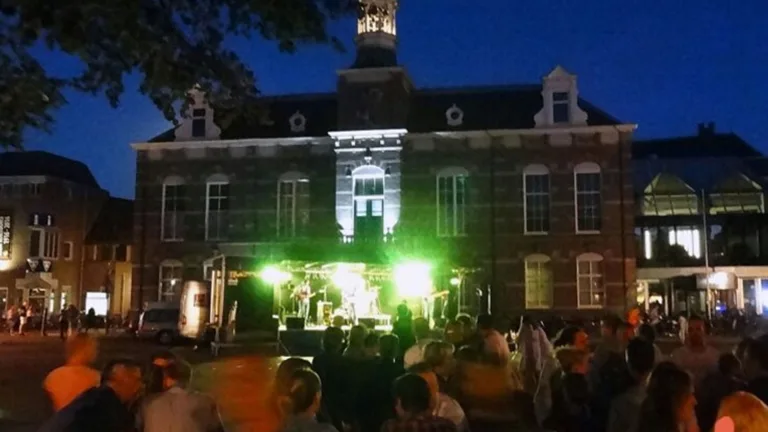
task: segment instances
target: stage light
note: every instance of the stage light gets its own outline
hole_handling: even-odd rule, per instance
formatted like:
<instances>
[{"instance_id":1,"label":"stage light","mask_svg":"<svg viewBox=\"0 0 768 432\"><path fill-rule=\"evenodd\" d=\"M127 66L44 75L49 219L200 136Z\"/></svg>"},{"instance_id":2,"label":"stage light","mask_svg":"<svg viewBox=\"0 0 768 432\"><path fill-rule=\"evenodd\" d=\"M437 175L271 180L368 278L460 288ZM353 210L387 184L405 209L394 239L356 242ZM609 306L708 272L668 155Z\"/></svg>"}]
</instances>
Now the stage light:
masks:
<instances>
[{"instance_id":1,"label":"stage light","mask_svg":"<svg viewBox=\"0 0 768 432\"><path fill-rule=\"evenodd\" d=\"M291 276L290 274L283 271L278 267L274 266L268 266L260 273L260 277L266 282L272 284L281 284L290 280Z\"/></svg>"},{"instance_id":2,"label":"stage light","mask_svg":"<svg viewBox=\"0 0 768 432\"><path fill-rule=\"evenodd\" d=\"M393 273L394 282L399 296L403 298L424 297L429 295L432 291L431 264L424 262L405 262L395 266Z\"/></svg>"},{"instance_id":3,"label":"stage light","mask_svg":"<svg viewBox=\"0 0 768 432\"><path fill-rule=\"evenodd\" d=\"M461 279L457 277L454 277L450 279L450 283L452 286L456 286L460 285Z\"/></svg>"}]
</instances>

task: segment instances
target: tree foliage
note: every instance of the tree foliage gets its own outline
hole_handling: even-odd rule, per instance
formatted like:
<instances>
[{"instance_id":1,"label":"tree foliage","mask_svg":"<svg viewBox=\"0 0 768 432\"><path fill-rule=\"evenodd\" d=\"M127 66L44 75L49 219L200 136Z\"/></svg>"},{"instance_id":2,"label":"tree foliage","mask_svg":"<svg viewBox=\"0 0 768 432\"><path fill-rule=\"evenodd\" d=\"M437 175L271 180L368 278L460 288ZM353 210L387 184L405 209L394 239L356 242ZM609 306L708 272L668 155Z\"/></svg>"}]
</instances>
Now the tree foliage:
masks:
<instances>
[{"instance_id":1,"label":"tree foliage","mask_svg":"<svg viewBox=\"0 0 768 432\"><path fill-rule=\"evenodd\" d=\"M327 22L343 14L354 11L356 0L0 0L0 146L20 147L25 130L29 128L49 130L53 123L52 110L66 103L62 91L69 89L95 94L104 94L112 106L117 106L124 89L124 77L130 73L138 73L141 79L139 89L172 121L176 119L178 102L185 100L188 90L197 85L214 101L225 101L233 107L241 106L258 94L254 75L241 58L223 43L228 36L261 37L275 42L283 52L293 52L301 43L330 43L339 48L340 43L327 32ZM48 51L59 51L82 60L83 69L73 76L58 76L44 67L36 56Z\"/></svg>"}]
</instances>

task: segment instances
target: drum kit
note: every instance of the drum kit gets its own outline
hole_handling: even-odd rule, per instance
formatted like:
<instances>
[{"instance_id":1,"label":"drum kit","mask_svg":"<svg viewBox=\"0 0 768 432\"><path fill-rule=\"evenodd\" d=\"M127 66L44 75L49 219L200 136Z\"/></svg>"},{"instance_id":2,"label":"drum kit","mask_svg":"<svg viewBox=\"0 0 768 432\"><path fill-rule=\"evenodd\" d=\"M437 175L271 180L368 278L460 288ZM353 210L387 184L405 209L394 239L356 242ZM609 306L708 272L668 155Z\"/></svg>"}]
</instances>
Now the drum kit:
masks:
<instances>
[{"instance_id":1,"label":"drum kit","mask_svg":"<svg viewBox=\"0 0 768 432\"><path fill-rule=\"evenodd\" d=\"M372 317L376 316L380 314L379 299L379 291L377 287L371 287L371 289L348 289L342 291L342 302L341 307L335 309L332 314L324 313L323 318L323 322L330 322L331 316L335 317L338 316L344 319L345 322L352 324L356 323L359 318ZM333 306L328 302L328 312Z\"/></svg>"}]
</instances>

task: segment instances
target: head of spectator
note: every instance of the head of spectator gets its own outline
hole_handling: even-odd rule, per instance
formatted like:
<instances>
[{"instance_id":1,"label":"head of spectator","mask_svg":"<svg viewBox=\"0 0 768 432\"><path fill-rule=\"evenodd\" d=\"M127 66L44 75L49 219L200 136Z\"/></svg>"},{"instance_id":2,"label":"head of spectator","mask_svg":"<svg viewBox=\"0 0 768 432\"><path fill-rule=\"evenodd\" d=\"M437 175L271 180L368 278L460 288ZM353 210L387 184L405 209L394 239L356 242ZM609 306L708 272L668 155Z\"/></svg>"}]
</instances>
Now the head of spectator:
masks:
<instances>
[{"instance_id":1,"label":"head of spectator","mask_svg":"<svg viewBox=\"0 0 768 432\"><path fill-rule=\"evenodd\" d=\"M420 317L413 320L413 332L416 339L418 341L429 339L430 335L429 321L422 317Z\"/></svg>"},{"instance_id":2,"label":"head of spectator","mask_svg":"<svg viewBox=\"0 0 768 432\"><path fill-rule=\"evenodd\" d=\"M370 358L374 358L378 356L380 348L379 335L374 332L370 332L366 337L364 343L365 356Z\"/></svg>"},{"instance_id":3,"label":"head of spectator","mask_svg":"<svg viewBox=\"0 0 768 432\"><path fill-rule=\"evenodd\" d=\"M379 339L379 352L380 358L384 360L393 361L398 356L400 351L399 346L399 339L397 335L391 334L384 334Z\"/></svg>"},{"instance_id":4,"label":"head of spectator","mask_svg":"<svg viewBox=\"0 0 768 432\"><path fill-rule=\"evenodd\" d=\"M602 338L606 340L611 339L615 339L619 338L619 332L622 326L623 321L618 317L614 315L608 315L602 319L601 324L601 334Z\"/></svg>"},{"instance_id":5,"label":"head of spectator","mask_svg":"<svg viewBox=\"0 0 768 432\"><path fill-rule=\"evenodd\" d=\"M365 345L365 340L368 333L366 327L362 325L355 325L350 329L349 336L349 340L348 349L351 348L358 349L362 351Z\"/></svg>"},{"instance_id":6,"label":"head of spectator","mask_svg":"<svg viewBox=\"0 0 768 432\"><path fill-rule=\"evenodd\" d=\"M321 381L318 375L313 371L309 369L298 369L291 375L285 396L283 412L295 416L306 416L314 418L320 409L322 396Z\"/></svg>"},{"instance_id":7,"label":"head of spectator","mask_svg":"<svg viewBox=\"0 0 768 432\"><path fill-rule=\"evenodd\" d=\"M437 375L428 363L423 362L412 366L408 370L408 372L420 376L427 383L430 393L430 411L436 407L439 390L439 383Z\"/></svg>"},{"instance_id":8,"label":"head of spectator","mask_svg":"<svg viewBox=\"0 0 768 432\"><path fill-rule=\"evenodd\" d=\"M715 424L714 432L760 432L768 430L768 408L758 397L746 392L735 392L723 399L720 404L717 415L717 420Z\"/></svg>"},{"instance_id":9,"label":"head of spectator","mask_svg":"<svg viewBox=\"0 0 768 432\"><path fill-rule=\"evenodd\" d=\"M587 373L589 365L589 352L585 350L581 350L571 346L566 346L556 350L555 355L559 363L561 368L565 373L582 374L582 375Z\"/></svg>"},{"instance_id":10,"label":"head of spectator","mask_svg":"<svg viewBox=\"0 0 768 432\"><path fill-rule=\"evenodd\" d=\"M656 338L656 332L652 325L645 323L638 326L638 327L636 332L637 336L642 338L646 340L652 344L655 344Z\"/></svg>"},{"instance_id":11,"label":"head of spectator","mask_svg":"<svg viewBox=\"0 0 768 432\"><path fill-rule=\"evenodd\" d=\"M695 416L694 409L696 402L693 391L693 382L690 375L673 364L668 362L664 362L659 364L652 373L647 390L647 395L642 404L640 418L641 418L639 431L644 432L649 431L676 431L681 430L681 425L691 424Z\"/></svg>"},{"instance_id":12,"label":"head of spectator","mask_svg":"<svg viewBox=\"0 0 768 432\"><path fill-rule=\"evenodd\" d=\"M95 361L97 354L97 345L96 340L89 335L82 333L78 333L68 338L65 347L66 365L79 366L86 366L91 364Z\"/></svg>"},{"instance_id":13,"label":"head of spectator","mask_svg":"<svg viewBox=\"0 0 768 432\"><path fill-rule=\"evenodd\" d=\"M458 364L463 364L470 363L479 362L481 358L481 354L474 348L469 346L463 346L455 353L455 358Z\"/></svg>"},{"instance_id":14,"label":"head of spectator","mask_svg":"<svg viewBox=\"0 0 768 432\"><path fill-rule=\"evenodd\" d=\"M464 338L462 324L458 321L454 320L446 323L444 330L444 340L449 343L454 344L454 346L460 345Z\"/></svg>"},{"instance_id":15,"label":"head of spectator","mask_svg":"<svg viewBox=\"0 0 768 432\"><path fill-rule=\"evenodd\" d=\"M553 348L558 348L566 346L570 346L582 350L587 350L589 347L589 339L587 333L580 327L572 325L569 325L560 330L556 336L553 343Z\"/></svg>"},{"instance_id":16,"label":"head of spectator","mask_svg":"<svg viewBox=\"0 0 768 432\"><path fill-rule=\"evenodd\" d=\"M495 324L493 316L488 314L478 315L477 322L477 330L481 335L485 336L489 333L495 330L494 324Z\"/></svg>"},{"instance_id":17,"label":"head of spectator","mask_svg":"<svg viewBox=\"0 0 768 432\"><path fill-rule=\"evenodd\" d=\"M303 358L295 357L291 357L281 362L276 371L273 386L275 395L285 395L290 388L292 377L296 371L304 369L311 369L312 364Z\"/></svg>"},{"instance_id":18,"label":"head of spectator","mask_svg":"<svg viewBox=\"0 0 768 432\"><path fill-rule=\"evenodd\" d=\"M438 376L444 379L448 379L452 374L455 366L454 353L454 345L447 342L439 341L433 341L426 345L424 349L424 362L429 365Z\"/></svg>"},{"instance_id":19,"label":"head of spectator","mask_svg":"<svg viewBox=\"0 0 768 432\"><path fill-rule=\"evenodd\" d=\"M697 315L691 315L688 320L688 325L687 336L685 342L690 348L700 350L705 348L706 340L706 324L703 318Z\"/></svg>"},{"instance_id":20,"label":"head of spectator","mask_svg":"<svg viewBox=\"0 0 768 432\"><path fill-rule=\"evenodd\" d=\"M461 329L463 336L463 340L465 341L470 338L474 335L476 329L475 327L475 323L471 316L464 314L460 314L456 317L456 321L461 324Z\"/></svg>"},{"instance_id":21,"label":"head of spectator","mask_svg":"<svg viewBox=\"0 0 768 432\"><path fill-rule=\"evenodd\" d=\"M331 327L339 329L341 329L345 323L345 318L340 315L336 315L332 318Z\"/></svg>"},{"instance_id":22,"label":"head of spectator","mask_svg":"<svg viewBox=\"0 0 768 432\"><path fill-rule=\"evenodd\" d=\"M176 358L174 354L167 350L163 350L153 354L150 359L150 364L148 369L146 386L145 390L147 395L159 393L165 390L163 374L162 369L167 366L176 362Z\"/></svg>"},{"instance_id":23,"label":"head of spectator","mask_svg":"<svg viewBox=\"0 0 768 432\"><path fill-rule=\"evenodd\" d=\"M328 327L324 332L322 341L323 351L329 354L341 354L344 342L344 333L342 329L338 327Z\"/></svg>"},{"instance_id":24,"label":"head of spectator","mask_svg":"<svg viewBox=\"0 0 768 432\"><path fill-rule=\"evenodd\" d=\"M409 308L405 302L399 304L396 309L396 318L400 320L410 319L411 317L411 313Z\"/></svg>"},{"instance_id":25,"label":"head of spectator","mask_svg":"<svg viewBox=\"0 0 768 432\"><path fill-rule=\"evenodd\" d=\"M432 395L427 382L420 375L409 373L398 378L394 384L395 409L399 418L409 418L431 413L432 405Z\"/></svg>"},{"instance_id":26,"label":"head of spectator","mask_svg":"<svg viewBox=\"0 0 768 432\"><path fill-rule=\"evenodd\" d=\"M109 362L104 369L102 375L102 385L109 387L112 389L120 401L127 405L129 405L137 399L143 386L142 377L142 369L140 364L132 360L126 359L116 359Z\"/></svg>"},{"instance_id":27,"label":"head of spectator","mask_svg":"<svg viewBox=\"0 0 768 432\"><path fill-rule=\"evenodd\" d=\"M638 337L631 340L628 344L626 350L626 361L629 368L630 372L638 382L645 382L655 366L655 349L651 342L641 337Z\"/></svg>"},{"instance_id":28,"label":"head of spectator","mask_svg":"<svg viewBox=\"0 0 768 432\"><path fill-rule=\"evenodd\" d=\"M768 341L765 337L751 340L747 346L745 352L743 366L745 377L750 380L757 378L761 376L768 375Z\"/></svg>"},{"instance_id":29,"label":"head of spectator","mask_svg":"<svg viewBox=\"0 0 768 432\"><path fill-rule=\"evenodd\" d=\"M736 378L742 374L741 363L736 355L729 353L724 353L719 357L718 364L718 370L722 376L730 378Z\"/></svg>"},{"instance_id":30,"label":"head of spectator","mask_svg":"<svg viewBox=\"0 0 768 432\"><path fill-rule=\"evenodd\" d=\"M162 368L161 370L163 378L163 386L165 390L181 385L183 377L182 370L178 362L173 362Z\"/></svg>"}]
</instances>

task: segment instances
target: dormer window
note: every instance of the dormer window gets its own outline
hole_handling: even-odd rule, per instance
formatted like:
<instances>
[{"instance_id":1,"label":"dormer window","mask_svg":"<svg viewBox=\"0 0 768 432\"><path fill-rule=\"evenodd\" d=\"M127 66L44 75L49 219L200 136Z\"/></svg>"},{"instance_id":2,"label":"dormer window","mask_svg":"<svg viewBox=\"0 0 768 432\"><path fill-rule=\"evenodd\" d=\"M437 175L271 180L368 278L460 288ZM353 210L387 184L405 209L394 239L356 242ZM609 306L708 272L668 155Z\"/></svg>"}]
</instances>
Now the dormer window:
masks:
<instances>
[{"instance_id":1,"label":"dormer window","mask_svg":"<svg viewBox=\"0 0 768 432\"><path fill-rule=\"evenodd\" d=\"M554 92L552 96L553 123L557 124L564 123L569 123L570 119L569 94L566 92Z\"/></svg>"},{"instance_id":2,"label":"dormer window","mask_svg":"<svg viewBox=\"0 0 768 432\"><path fill-rule=\"evenodd\" d=\"M206 136L206 109L202 108L203 109L192 109L192 137L201 138Z\"/></svg>"}]
</instances>

